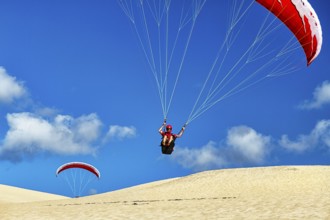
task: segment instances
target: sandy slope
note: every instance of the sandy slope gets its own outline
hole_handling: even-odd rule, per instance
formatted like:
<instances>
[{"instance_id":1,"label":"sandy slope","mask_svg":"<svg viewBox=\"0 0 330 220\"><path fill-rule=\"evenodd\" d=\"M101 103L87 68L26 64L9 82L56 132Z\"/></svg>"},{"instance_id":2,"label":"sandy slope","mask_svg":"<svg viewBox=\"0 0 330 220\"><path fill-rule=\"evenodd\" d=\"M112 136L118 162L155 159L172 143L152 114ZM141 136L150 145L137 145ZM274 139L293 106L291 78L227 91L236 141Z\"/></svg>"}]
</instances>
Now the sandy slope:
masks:
<instances>
[{"instance_id":1,"label":"sandy slope","mask_svg":"<svg viewBox=\"0 0 330 220\"><path fill-rule=\"evenodd\" d=\"M284 166L278 167L231 169L227 169L203 172L184 177L154 182L112 192L76 199L69 199L23 203L0 203L0 219L92 219L199 219L309 219L330 219L330 166ZM0 195L4 190L0 188Z\"/></svg>"},{"instance_id":2,"label":"sandy slope","mask_svg":"<svg viewBox=\"0 0 330 220\"><path fill-rule=\"evenodd\" d=\"M52 194L35 191L31 190L25 189L9 186L4 185L0 185L0 204L3 203L14 203L31 202L40 201L51 200L64 199L69 197L67 197Z\"/></svg>"}]
</instances>

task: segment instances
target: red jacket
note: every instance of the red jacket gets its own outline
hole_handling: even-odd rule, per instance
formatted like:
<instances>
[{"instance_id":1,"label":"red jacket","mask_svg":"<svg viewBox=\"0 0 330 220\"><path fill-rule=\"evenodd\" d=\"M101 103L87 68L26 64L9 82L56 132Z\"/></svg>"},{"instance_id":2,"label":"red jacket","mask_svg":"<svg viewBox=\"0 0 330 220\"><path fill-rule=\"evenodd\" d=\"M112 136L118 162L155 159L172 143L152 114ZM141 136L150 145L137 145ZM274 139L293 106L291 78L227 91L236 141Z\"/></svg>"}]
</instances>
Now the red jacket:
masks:
<instances>
[{"instance_id":1,"label":"red jacket","mask_svg":"<svg viewBox=\"0 0 330 220\"><path fill-rule=\"evenodd\" d=\"M177 135L170 132L161 132L161 135L164 136L162 137L167 136L168 140L172 135L174 139L178 136Z\"/></svg>"}]
</instances>

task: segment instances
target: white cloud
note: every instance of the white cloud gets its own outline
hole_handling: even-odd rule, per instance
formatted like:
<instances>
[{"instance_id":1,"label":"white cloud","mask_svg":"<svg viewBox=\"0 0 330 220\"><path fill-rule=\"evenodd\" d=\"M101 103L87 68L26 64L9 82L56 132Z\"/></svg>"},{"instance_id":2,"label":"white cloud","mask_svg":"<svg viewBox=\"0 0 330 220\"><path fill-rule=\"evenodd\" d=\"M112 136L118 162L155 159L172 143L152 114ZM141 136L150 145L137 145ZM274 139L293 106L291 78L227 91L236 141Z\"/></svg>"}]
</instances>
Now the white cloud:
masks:
<instances>
[{"instance_id":1,"label":"white cloud","mask_svg":"<svg viewBox=\"0 0 330 220\"><path fill-rule=\"evenodd\" d=\"M9 75L3 67L0 67L0 102L6 103L10 103L16 99L20 98L25 95L26 95L26 90L24 87L22 82L16 80L16 78Z\"/></svg>"},{"instance_id":2,"label":"white cloud","mask_svg":"<svg viewBox=\"0 0 330 220\"><path fill-rule=\"evenodd\" d=\"M125 126L113 125L111 126L110 126L106 136L106 139L109 140L117 139L121 140L127 138L132 138L136 136L136 128L133 126Z\"/></svg>"},{"instance_id":3,"label":"white cloud","mask_svg":"<svg viewBox=\"0 0 330 220\"><path fill-rule=\"evenodd\" d=\"M227 166L231 164L240 164L245 163L260 164L264 161L269 151L271 143L271 138L258 133L253 129L246 126L237 126L229 129L226 140L226 145L224 146L220 144L218 146L215 142L211 141L206 145L200 148L191 149L187 148L176 148L173 154L173 159L186 168L190 168L196 170L203 170L213 168L218 168Z\"/></svg>"},{"instance_id":4,"label":"white cloud","mask_svg":"<svg viewBox=\"0 0 330 220\"><path fill-rule=\"evenodd\" d=\"M270 137L259 134L253 129L246 126L239 126L230 129L228 133L227 140L227 144L236 152L241 156L244 161L256 163L262 163L266 155L268 147L270 144Z\"/></svg>"},{"instance_id":5,"label":"white cloud","mask_svg":"<svg viewBox=\"0 0 330 220\"><path fill-rule=\"evenodd\" d=\"M328 81L324 81L321 86L318 86L314 91L312 100L305 100L304 103L299 106L300 108L305 109L318 109L322 107L327 104L330 104L330 82Z\"/></svg>"},{"instance_id":6,"label":"white cloud","mask_svg":"<svg viewBox=\"0 0 330 220\"><path fill-rule=\"evenodd\" d=\"M19 113L7 114L7 118L9 129L4 139L0 148L0 158L3 159L13 161L19 161L23 159L27 156L33 156L40 152L45 152L63 155L88 154L94 154L97 150L91 145L99 136L102 123L98 118L96 114L92 114L76 118L66 115L57 115L52 122L32 113L25 112L23 113Z\"/></svg>"},{"instance_id":7,"label":"white cloud","mask_svg":"<svg viewBox=\"0 0 330 220\"><path fill-rule=\"evenodd\" d=\"M303 135L299 135L297 139L293 141L289 139L287 135L283 135L279 143L281 146L290 151L301 153L305 152L307 150L315 148L324 146L330 149L330 120L322 120L317 123L315 127L310 133L311 134Z\"/></svg>"},{"instance_id":8,"label":"white cloud","mask_svg":"<svg viewBox=\"0 0 330 220\"><path fill-rule=\"evenodd\" d=\"M191 148L176 147L171 158L183 167L199 171L202 170L247 164L256 165L264 164L271 151L273 150L273 145L276 143L285 150L296 153L304 153L309 150L318 149L326 149L330 151L330 120L321 120L314 127L309 134L299 134L295 140L291 140L287 135L282 135L279 140L275 140L271 137L260 133L249 127L245 126L236 126L229 129L225 141L221 141L218 145L216 142L212 141L201 147Z\"/></svg>"},{"instance_id":9,"label":"white cloud","mask_svg":"<svg viewBox=\"0 0 330 220\"><path fill-rule=\"evenodd\" d=\"M179 163L181 165L186 168L191 168L195 170L204 170L215 167L222 167L226 165L227 165L226 159L223 154L221 154L222 149L217 147L215 142L211 141L208 144L200 148L193 149L185 148L176 148L173 154L173 159Z\"/></svg>"},{"instance_id":10,"label":"white cloud","mask_svg":"<svg viewBox=\"0 0 330 220\"><path fill-rule=\"evenodd\" d=\"M132 126L120 126L116 125L110 126L108 131L104 137L104 133L101 134L102 123L96 114L83 115L77 118L67 115L58 114L59 110L38 104L34 103L31 97L27 97L27 91L22 82L18 81L15 77L10 76L3 67L0 67L0 103L10 103L19 99L15 106L19 105L24 109L28 108L35 112L7 113L7 122L9 128L4 137L0 142L0 160L8 160L13 162L17 162L27 158L32 158L41 153L63 155L76 155L80 154L87 155L94 155L98 148L93 145L102 144L102 140L131 138L136 136L136 129Z\"/></svg>"},{"instance_id":11,"label":"white cloud","mask_svg":"<svg viewBox=\"0 0 330 220\"><path fill-rule=\"evenodd\" d=\"M99 137L100 133L100 129L102 125L101 121L98 118L96 114L90 114L88 115L84 115L74 120L73 121L73 129L78 138L82 140L84 142L91 142L95 140Z\"/></svg>"}]
</instances>

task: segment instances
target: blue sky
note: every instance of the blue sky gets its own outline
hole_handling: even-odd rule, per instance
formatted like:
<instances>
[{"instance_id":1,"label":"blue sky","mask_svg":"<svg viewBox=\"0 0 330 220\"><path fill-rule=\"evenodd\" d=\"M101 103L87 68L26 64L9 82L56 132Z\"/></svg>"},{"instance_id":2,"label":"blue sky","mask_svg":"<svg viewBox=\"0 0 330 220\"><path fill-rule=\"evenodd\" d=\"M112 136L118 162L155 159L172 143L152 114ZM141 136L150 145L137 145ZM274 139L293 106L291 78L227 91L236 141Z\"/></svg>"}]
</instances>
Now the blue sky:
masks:
<instances>
[{"instance_id":1,"label":"blue sky","mask_svg":"<svg viewBox=\"0 0 330 220\"><path fill-rule=\"evenodd\" d=\"M106 192L156 180L187 175L203 170L242 167L285 165L330 165L330 100L329 59L330 47L328 41L330 19L328 11L330 7L328 1L310 0L320 20L323 32L323 45L320 55L308 68L302 50L298 47L288 61L298 70L291 74L286 74L288 69L280 71L281 77L271 77L219 102L188 124L185 134L176 143L176 149L171 156L162 155L159 148L160 136L157 131L163 121L164 116L157 86L132 24L116 1L100 1L80 0L40 1L1 0L0 31L0 183L25 188L69 196L73 196L67 184L55 176L56 169L65 162L80 161L92 164L100 170L102 178L89 184L84 194ZM182 51L173 57L172 66L179 69L187 40L189 45L174 95L167 114L167 120L177 132L187 120L208 72L226 33L229 8L225 1L210 0L205 2L197 18L191 40L179 39L177 47ZM239 58L239 49L251 44L250 37L258 32L258 25L267 15L267 11L255 2L232 36L233 44L229 56L224 65L228 70ZM260 51L273 51L285 37L292 40L292 35L287 29L283 28L275 32L268 30L270 43L262 46ZM168 91L172 91L177 71L168 80ZM260 63L246 66L246 71L260 67ZM143 31L143 25L137 25L138 30ZM178 12L178 5L173 5L174 11ZM185 34L189 34L190 29L186 27ZM169 36L171 43L175 37ZM241 79L233 79L238 84ZM168 103L171 92L166 98ZM216 99L222 98L221 93Z\"/></svg>"}]
</instances>

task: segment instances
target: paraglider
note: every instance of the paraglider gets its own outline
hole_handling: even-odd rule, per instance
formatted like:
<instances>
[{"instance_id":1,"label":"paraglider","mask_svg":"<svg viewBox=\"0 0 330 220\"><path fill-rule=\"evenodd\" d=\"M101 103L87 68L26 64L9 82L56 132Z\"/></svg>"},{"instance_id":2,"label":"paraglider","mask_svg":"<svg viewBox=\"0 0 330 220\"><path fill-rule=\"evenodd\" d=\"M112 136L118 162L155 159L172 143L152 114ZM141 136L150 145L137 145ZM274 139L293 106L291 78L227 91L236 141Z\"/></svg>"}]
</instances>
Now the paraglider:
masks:
<instances>
[{"instance_id":1,"label":"paraglider","mask_svg":"<svg viewBox=\"0 0 330 220\"><path fill-rule=\"evenodd\" d=\"M196 98L184 124L187 125L220 102L263 81L293 73L310 65L320 53L322 45L322 32L321 25L316 12L307 0L241 0L215 1L221 7L228 3L228 17L223 13L216 13L217 8L213 7L210 16L220 16L215 19L208 17L208 23L202 27L200 32L194 35L198 30L198 25L203 23L196 22L206 4L206 0L173 1L163 0L118 0L118 3L132 26L155 81L160 101L164 119L168 118L168 115L179 81L185 82L195 86L189 94L194 94ZM206 70L200 67L199 63L201 59L206 66ZM197 82L192 83L191 78L197 78ZM201 89L195 93L196 85ZM185 76L186 80L178 80ZM205 12L202 16L209 16ZM210 32L205 31L210 27ZM222 21L228 21L227 25ZM219 36L213 36L216 32ZM200 51L206 51L203 55ZM191 55L190 60L186 58Z\"/></svg>"},{"instance_id":2,"label":"paraglider","mask_svg":"<svg viewBox=\"0 0 330 220\"><path fill-rule=\"evenodd\" d=\"M80 197L81 195L85 190L88 185L93 181L100 178L101 175L98 169L92 165L87 163L81 162L70 162L62 165L58 167L59 168L56 170L56 174L57 178L58 176L62 178L69 186L73 194L73 197Z\"/></svg>"},{"instance_id":3,"label":"paraglider","mask_svg":"<svg viewBox=\"0 0 330 220\"><path fill-rule=\"evenodd\" d=\"M162 153L165 154L171 154L174 150L175 145L175 141L176 139L181 137L183 134L185 130L186 125L183 126L178 134L173 134L172 131L172 125L166 124L166 119L165 119L162 125L159 129L159 133L161 134L162 138L161 144L160 145L162 148ZM165 126L165 131L163 130L164 128Z\"/></svg>"},{"instance_id":4,"label":"paraglider","mask_svg":"<svg viewBox=\"0 0 330 220\"><path fill-rule=\"evenodd\" d=\"M56 176L63 171L69 169L73 168L77 168L84 169L91 172L92 173L98 178L100 178L100 172L93 166L89 164L81 162L71 162L64 164L58 168L56 172Z\"/></svg>"}]
</instances>

